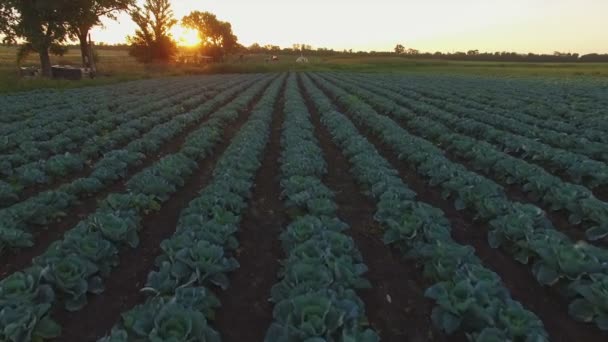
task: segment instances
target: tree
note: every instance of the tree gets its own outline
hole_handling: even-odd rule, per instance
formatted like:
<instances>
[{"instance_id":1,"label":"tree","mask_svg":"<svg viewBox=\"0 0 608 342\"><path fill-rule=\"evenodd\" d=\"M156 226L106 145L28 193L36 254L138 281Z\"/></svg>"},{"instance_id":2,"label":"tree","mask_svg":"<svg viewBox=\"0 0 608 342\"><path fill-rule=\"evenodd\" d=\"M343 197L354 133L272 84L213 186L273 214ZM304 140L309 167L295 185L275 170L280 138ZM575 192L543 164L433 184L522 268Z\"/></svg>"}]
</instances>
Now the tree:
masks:
<instances>
[{"instance_id":1,"label":"tree","mask_svg":"<svg viewBox=\"0 0 608 342\"><path fill-rule=\"evenodd\" d=\"M394 49L394 51L396 54L400 54L404 53L405 49L405 47L401 44L397 44Z\"/></svg>"},{"instance_id":2,"label":"tree","mask_svg":"<svg viewBox=\"0 0 608 342\"><path fill-rule=\"evenodd\" d=\"M23 55L29 52L35 52L39 54L41 63L42 75L47 77L51 75L50 52L56 52L60 53L66 50L60 47L68 38L68 19L75 14L72 0L0 0L0 10L3 17L0 21L0 28L5 36L5 41L15 41L18 37L26 41L19 53Z\"/></svg>"},{"instance_id":3,"label":"tree","mask_svg":"<svg viewBox=\"0 0 608 342\"><path fill-rule=\"evenodd\" d=\"M79 40L82 60L82 64L86 66L90 65L89 56L89 47L87 42L88 34L93 27L101 25L101 17L106 17L115 20L118 12L123 11L127 11L130 7L135 5L135 0L74 0L75 15L69 18L69 29L71 34Z\"/></svg>"},{"instance_id":4,"label":"tree","mask_svg":"<svg viewBox=\"0 0 608 342\"><path fill-rule=\"evenodd\" d=\"M14 34L13 29L15 22L15 14L13 8L9 6L8 1L0 0L0 33L3 37L3 43L14 43Z\"/></svg>"},{"instance_id":5,"label":"tree","mask_svg":"<svg viewBox=\"0 0 608 342\"><path fill-rule=\"evenodd\" d=\"M233 52L238 45L238 39L234 34L230 23L218 20L214 14L207 12L193 11L182 19L182 25L192 29L197 30L201 43L201 48L203 52L214 57L217 60L222 60L226 54Z\"/></svg>"},{"instance_id":6,"label":"tree","mask_svg":"<svg viewBox=\"0 0 608 342\"><path fill-rule=\"evenodd\" d=\"M136 24L139 27L134 36L129 36L130 49L129 53L141 62L148 63L155 61L166 62L170 61L177 52L177 47L175 42L168 31L177 23L170 5L169 0L146 0L144 7L135 6L131 9L130 14L132 19Z\"/></svg>"}]
</instances>

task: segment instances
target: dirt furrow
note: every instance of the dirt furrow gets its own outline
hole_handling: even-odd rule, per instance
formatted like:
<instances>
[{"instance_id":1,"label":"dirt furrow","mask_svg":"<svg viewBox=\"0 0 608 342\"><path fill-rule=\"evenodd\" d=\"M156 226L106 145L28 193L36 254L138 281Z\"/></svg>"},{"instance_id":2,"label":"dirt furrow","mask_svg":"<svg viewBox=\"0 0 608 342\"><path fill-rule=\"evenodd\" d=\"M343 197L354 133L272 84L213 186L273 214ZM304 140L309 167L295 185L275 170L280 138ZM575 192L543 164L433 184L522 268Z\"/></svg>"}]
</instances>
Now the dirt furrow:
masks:
<instances>
[{"instance_id":1,"label":"dirt furrow","mask_svg":"<svg viewBox=\"0 0 608 342\"><path fill-rule=\"evenodd\" d=\"M491 249L486 239L488 229L486 225L474 220L474 213L465 211L457 211L449 200L444 200L441 196L441 190L437 187L430 186L425 179L417 175L415 168L399 160L395 151L389 146L385 144L369 129L353 121L355 125L378 150L381 155L398 171L401 177L411 189L418 194L418 200L429 204L442 210L452 225L452 236L459 244L468 244L474 247L477 254L485 266L494 271L499 275L515 300L519 301L526 307L538 315L543 322L552 341L606 341L606 334L587 324L576 322L568 314L568 304L566 299L560 295L553 289L541 286L533 276L528 265L519 264L510 256L498 249ZM336 103L336 107L343 113L348 112Z\"/></svg>"},{"instance_id":2,"label":"dirt furrow","mask_svg":"<svg viewBox=\"0 0 608 342\"><path fill-rule=\"evenodd\" d=\"M217 294L222 305L217 312L213 326L219 331L223 341L230 342L255 341L263 341L267 330L271 323L273 306L269 300L271 287L276 283L280 265L278 260L283 254L278 237L288 221L283 209L281 196L279 160L281 152L281 134L284 117L283 111L285 83L274 106L270 138L263 157L261 167L256 174L255 185L247 211L243 217L237 237L240 244L235 257L241 266L230 275L230 288Z\"/></svg>"},{"instance_id":3,"label":"dirt furrow","mask_svg":"<svg viewBox=\"0 0 608 342\"><path fill-rule=\"evenodd\" d=\"M131 177L136 174L149 167L165 156L177 152L180 148L187 136L207 121L213 113L236 98L239 95L234 95L214 108L207 116L200 121L188 127L180 134L165 145L161 149L157 154L149 156L139 164L129 168L126 177L119 180L108 186L101 192L92 197L83 199L76 205L64 210L70 214L59 221L50 224L34 233L35 238L34 242L34 246L20 249L15 253L10 253L4 256L5 262L0 268L0 278L19 270L29 265L33 258L43 253L49 246L53 242L61 238L65 232L73 227L81 220L95 211L99 202L112 193L118 193L126 191L126 184ZM240 113L251 111L251 106L245 110ZM262 93L260 93L256 99L256 103ZM262 82L267 82L270 80L266 80Z\"/></svg>"},{"instance_id":4,"label":"dirt furrow","mask_svg":"<svg viewBox=\"0 0 608 342\"><path fill-rule=\"evenodd\" d=\"M339 218L349 225L350 229L344 233L352 237L362 254L364 263L370 268L365 276L372 284L372 288L358 291L366 306L366 313L372 327L380 336L383 341L446 341L446 337L432 326L431 319L432 302L424 297L424 291L430 285L423 277L420 265L403 259L382 242L382 228L374 221L375 205L372 200L362 194L361 189L350 172L351 164L334 143L327 129L321 124L318 113L310 101L310 97L305 97L316 133L328 164L328 172L323 182L335 192Z\"/></svg>"},{"instance_id":5,"label":"dirt furrow","mask_svg":"<svg viewBox=\"0 0 608 342\"><path fill-rule=\"evenodd\" d=\"M540 208L545 212L547 217L557 229L576 241L586 241L585 231L589 226L571 224L568 220L569 213L564 209L557 211L553 211L549 206L534 198L528 193L524 192L521 185L515 184L508 184L491 173L476 169L469 160L463 158L448 150L442 148L440 144L415 131L409 129L405 119L388 116L402 128L414 135L427 140L443 150L446 158L454 163L463 165L468 171L479 174L503 187L508 198L513 201L532 204ZM600 241L588 242L598 246L608 246L607 242ZM366 101L367 104L376 109L374 103Z\"/></svg>"},{"instance_id":6,"label":"dirt furrow","mask_svg":"<svg viewBox=\"0 0 608 342\"><path fill-rule=\"evenodd\" d=\"M184 186L167 201L158 212L145 216L143 220L139 246L134 249L126 247L119 251L120 260L119 265L105 280L105 292L99 295L90 295L88 305L78 312L68 312L62 309L55 310L54 317L64 330L61 341L93 341L109 332L112 327L118 320L121 313L143 301L144 297L139 291L145 284L148 275L154 266L154 259L161 253L160 243L171 236L174 232L181 212L191 201L199 195L199 191L207 185L211 179L216 163L241 127L247 120L254 103L258 101L261 96L257 96L246 111L242 111L237 121L229 124L223 133L222 140L209 157L198 163L198 169L187 181Z\"/></svg>"}]
</instances>

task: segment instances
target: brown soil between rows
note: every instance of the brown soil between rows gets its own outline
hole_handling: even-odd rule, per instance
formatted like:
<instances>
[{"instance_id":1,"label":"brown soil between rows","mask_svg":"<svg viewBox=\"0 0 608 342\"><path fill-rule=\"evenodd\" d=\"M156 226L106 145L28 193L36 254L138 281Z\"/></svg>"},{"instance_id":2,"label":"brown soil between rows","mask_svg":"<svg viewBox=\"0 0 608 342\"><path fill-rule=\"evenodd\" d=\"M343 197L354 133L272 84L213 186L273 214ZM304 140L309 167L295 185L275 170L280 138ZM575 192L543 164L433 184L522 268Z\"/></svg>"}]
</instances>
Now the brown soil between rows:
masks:
<instances>
[{"instance_id":1,"label":"brown soil between rows","mask_svg":"<svg viewBox=\"0 0 608 342\"><path fill-rule=\"evenodd\" d=\"M269 302L271 288L277 281L277 275L280 266L278 260L283 254L279 238L281 232L287 224L288 220L285 214L280 196L281 192L279 166L281 151L281 133L284 116L283 110L285 83L284 82L274 107L269 140L263 153L262 164L256 175L251 199L247 210L243 217L237 237L240 245L235 256L241 267L229 275L231 287L217 294L222 305L218 310L213 324L225 342L262 341L272 320L273 303Z\"/></svg>"},{"instance_id":2,"label":"brown soil between rows","mask_svg":"<svg viewBox=\"0 0 608 342\"><path fill-rule=\"evenodd\" d=\"M41 254L48 248L50 244L61 238L66 231L72 228L83 219L95 211L99 203L110 194L124 192L126 189L126 182L134 175L151 166L165 156L174 153L178 151L188 135L193 132L210 118L211 114L235 99L239 95L234 95L218 105L206 116L199 121L188 127L184 131L164 145L158 153L148 156L140 163L129 168L126 176L122 179L116 181L94 196L82 199L80 203L64 210L70 214L58 221L52 223L35 233L34 245L3 256L5 261L0 267L0 278L24 268L30 264L33 258Z\"/></svg>"},{"instance_id":3,"label":"brown soil between rows","mask_svg":"<svg viewBox=\"0 0 608 342\"><path fill-rule=\"evenodd\" d=\"M96 156L90 160L87 161L82 170L71 172L68 176L55 178L51 182L44 184L37 184L24 188L19 194L19 199L16 203L22 202L38 194L39 193L52 190L64 184L70 183L79 178L85 177L93 171L92 166L104 157L102 152L101 155ZM111 148L111 150L120 149L127 145L132 140L128 140L123 142L118 143L118 145ZM60 153L80 153L80 147ZM178 115L185 113L188 110L193 108L183 108ZM171 120L173 118L166 118L158 124L162 124ZM139 116L132 118L124 122L136 119L145 114L140 114ZM142 133L144 134L153 129L155 125ZM201 90L209 87L202 86ZM159 102L164 100L164 98L157 101ZM157 111L160 109L155 109L152 111ZM109 135L110 132L104 133ZM108 105L109 109L112 105ZM111 131L115 131L116 127ZM85 141L81 143L87 143ZM46 160L47 158L41 158Z\"/></svg>"},{"instance_id":4,"label":"brown soil between rows","mask_svg":"<svg viewBox=\"0 0 608 342\"><path fill-rule=\"evenodd\" d=\"M310 98L306 97L307 104L316 133L328 164L328 171L323 181L335 194L339 218L349 225L350 229L345 233L353 238L363 257L363 261L369 269L365 276L372 284L371 289L358 290L366 306L366 313L371 326L380 336L382 341L394 342L401 341L421 342L426 341L447 341L447 337L432 325L431 318L432 302L424 297L424 291L431 285L422 276L421 267L414 262L405 260L382 242L382 228L374 221L375 205L372 200L362 194L361 188L350 173L351 164L334 143L327 129L321 124L318 113L310 102ZM457 338L449 338L450 341L461 340Z\"/></svg>"},{"instance_id":5,"label":"brown soil between rows","mask_svg":"<svg viewBox=\"0 0 608 342\"><path fill-rule=\"evenodd\" d=\"M571 224L568 220L569 213L564 209L557 211L551 210L551 207L537 199L533 198L531 194L523 191L521 185L515 184L508 184L494 174L475 168L470 160L460 157L456 153L444 148L435 141L428 138L418 131L409 129L405 119L395 117L387 115L401 127L411 133L430 142L443 149L445 157L454 163L463 165L468 171L479 174L503 187L507 197L513 201L532 204L541 209L546 213L546 217L550 220L557 229L576 241L585 241L598 246L607 246L608 244L602 241L587 241L585 234L585 230L590 228L590 224L578 224L580 225ZM376 109L372 103L367 103Z\"/></svg>"},{"instance_id":6,"label":"brown soil between rows","mask_svg":"<svg viewBox=\"0 0 608 342\"><path fill-rule=\"evenodd\" d=\"M513 201L532 204L542 209L555 228L565 234L574 241L586 241L599 247L608 246L607 242L601 241L587 241L585 234L585 229L591 228L588 225L582 224L577 225L571 224L568 220L569 213L564 209L558 211L554 211L547 205L534 198L530 194L523 191L520 185L512 184L508 184L489 172L475 169L469 161L457 156L450 152L444 150L446 158L455 163L458 163L464 166L470 171L481 175L493 181L503 187L507 197Z\"/></svg>"},{"instance_id":7,"label":"brown soil between rows","mask_svg":"<svg viewBox=\"0 0 608 342\"><path fill-rule=\"evenodd\" d=\"M591 189L595 197L602 201L607 202L608 202L608 185L602 185L592 189Z\"/></svg>"},{"instance_id":8,"label":"brown soil between rows","mask_svg":"<svg viewBox=\"0 0 608 342\"><path fill-rule=\"evenodd\" d=\"M568 173L563 170L557 168L549 165L548 163L532 159L532 158L525 157L523 151L516 152L512 151L506 151L505 153L513 157L525 160L542 168L546 171L562 179L562 181L571 183L578 184ZM599 186L594 188L592 188L586 185L590 183L584 179L579 185L586 186L591 191L596 198L604 202L608 202L608 185ZM415 113L415 109L410 106L407 102L407 97L404 95L400 95L404 98L400 101L392 101L400 106L406 108ZM430 105L452 115L463 117L463 115L453 113L451 110L445 109L430 103ZM380 96L383 96L380 92L372 90L366 88L366 90L370 91ZM497 145L492 142L488 142L497 147L497 149L501 150L500 146ZM419 93L425 97L433 97L425 93ZM511 134L516 134L503 129L495 128L500 130L505 131ZM459 131L457 133L470 136ZM386 90L394 92L391 88ZM430 118L435 121L440 121L432 118ZM377 86L382 87L376 84L374 84Z\"/></svg>"},{"instance_id":9,"label":"brown soil between rows","mask_svg":"<svg viewBox=\"0 0 608 342\"><path fill-rule=\"evenodd\" d=\"M544 210L548 219L552 222L557 229L576 241L586 241L595 245L603 247L608 246L608 243L603 241L587 241L585 234L585 230L591 227L594 223L585 223L577 225L571 224L568 219L569 213L564 209L557 211L551 210L550 206L532 197L532 195L523 191L520 185L516 184L508 184L490 172L476 169L469 160L459 156L454 152L443 148L441 144L436 141L430 139L421 132L409 129L407 120L403 118L398 118L390 114L386 114L401 127L412 134L427 140L437 146L443 149L446 158L455 163L463 165L467 170L481 175L495 182L504 188L507 197L515 201L523 203L530 203ZM381 109L371 101L363 100L370 106L380 113ZM440 120L430 119L436 121L444 124ZM409 110L414 110L408 107Z\"/></svg>"},{"instance_id":10,"label":"brown soil between rows","mask_svg":"<svg viewBox=\"0 0 608 342\"><path fill-rule=\"evenodd\" d=\"M415 168L397 159L397 152L383 142L372 131L353 121L355 125L390 163L399 173L409 187L417 193L419 200L441 209L452 225L452 237L459 243L472 245L485 266L491 269L501 276L503 282L510 292L513 298L538 315L543 322L551 340L556 341L604 341L608 338L608 334L601 331L593 325L576 322L567 313L568 302L554 290L540 285L535 279L527 266L518 263L499 249L492 249L488 244L486 238L488 230L486 225L473 219L474 213L455 210L451 202L442 198L440 188L429 186L427 181L417 175ZM342 106L336 105L343 114L347 112Z\"/></svg>"},{"instance_id":11,"label":"brown soil between rows","mask_svg":"<svg viewBox=\"0 0 608 342\"><path fill-rule=\"evenodd\" d=\"M199 196L199 191L207 185L212 177L212 173L216 163L241 127L248 119L253 103L258 101L262 93L260 92L250 104L247 110L243 110L236 122L230 123L223 132L222 140L204 160L198 163L198 169L189 177L184 186L167 201L159 211L146 216L142 220L139 246L134 249L126 247L119 251L119 266L104 280L105 290L101 295L89 295L89 302L83 309L77 312L68 312L62 308L57 308L54 312L53 316L63 329L62 336L57 340L66 341L93 341L110 332L113 325L119 322L121 313L142 302L145 297L139 291L145 284L148 274L154 267L155 258L161 253L160 243L174 233L181 211L188 206L189 202ZM183 142L183 139L176 139L170 144L178 149Z\"/></svg>"}]
</instances>

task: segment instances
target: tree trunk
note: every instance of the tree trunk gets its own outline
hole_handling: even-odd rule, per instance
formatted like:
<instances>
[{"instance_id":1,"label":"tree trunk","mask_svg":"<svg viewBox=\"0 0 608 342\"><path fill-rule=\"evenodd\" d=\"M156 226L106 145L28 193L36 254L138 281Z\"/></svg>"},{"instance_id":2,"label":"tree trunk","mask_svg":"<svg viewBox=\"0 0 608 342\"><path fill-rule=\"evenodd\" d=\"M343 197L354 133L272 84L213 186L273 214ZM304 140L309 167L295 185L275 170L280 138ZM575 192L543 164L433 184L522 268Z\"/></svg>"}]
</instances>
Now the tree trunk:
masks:
<instances>
[{"instance_id":1,"label":"tree trunk","mask_svg":"<svg viewBox=\"0 0 608 342\"><path fill-rule=\"evenodd\" d=\"M78 35L80 46L82 61L82 65L85 67L90 67L89 54L89 48L87 40L88 32L89 31L86 31L82 30Z\"/></svg>"},{"instance_id":2,"label":"tree trunk","mask_svg":"<svg viewBox=\"0 0 608 342\"><path fill-rule=\"evenodd\" d=\"M39 53L40 57L42 76L47 77L51 77L51 62L50 60L49 49L47 48L43 49L41 49Z\"/></svg>"}]
</instances>

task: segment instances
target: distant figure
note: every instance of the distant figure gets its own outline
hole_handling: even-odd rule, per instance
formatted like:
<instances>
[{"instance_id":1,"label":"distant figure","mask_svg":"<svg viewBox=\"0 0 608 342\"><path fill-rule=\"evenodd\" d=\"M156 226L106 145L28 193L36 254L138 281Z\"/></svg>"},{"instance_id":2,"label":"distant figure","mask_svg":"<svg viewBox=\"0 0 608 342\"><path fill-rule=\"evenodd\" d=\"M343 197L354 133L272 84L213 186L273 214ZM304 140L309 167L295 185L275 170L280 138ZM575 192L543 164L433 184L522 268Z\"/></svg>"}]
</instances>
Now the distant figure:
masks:
<instances>
[{"instance_id":1,"label":"distant figure","mask_svg":"<svg viewBox=\"0 0 608 342\"><path fill-rule=\"evenodd\" d=\"M244 55L242 54L240 54L239 57L239 62L241 62L242 63L244 59Z\"/></svg>"},{"instance_id":2,"label":"distant figure","mask_svg":"<svg viewBox=\"0 0 608 342\"><path fill-rule=\"evenodd\" d=\"M301 56L297 58L296 62L299 63L309 63L309 61L306 57L302 56Z\"/></svg>"},{"instance_id":3,"label":"distant figure","mask_svg":"<svg viewBox=\"0 0 608 342\"><path fill-rule=\"evenodd\" d=\"M274 63L274 61L279 61L279 60L278 56L274 55L271 57L271 59Z\"/></svg>"}]
</instances>

